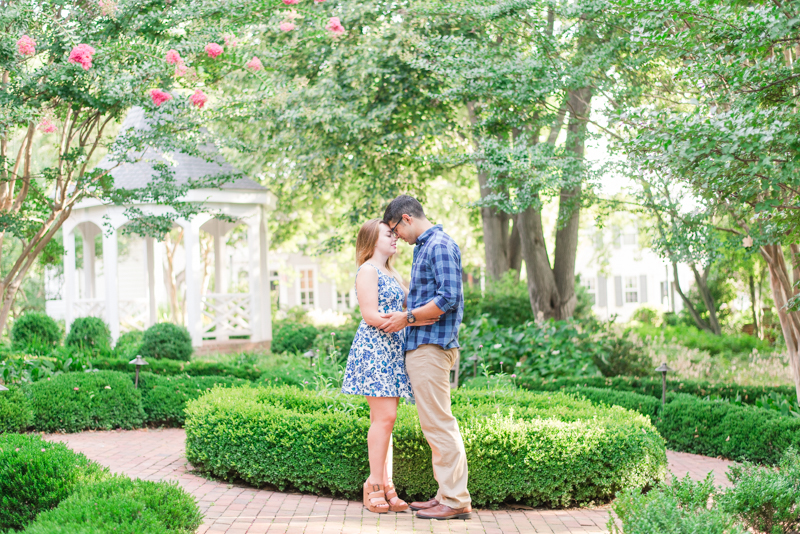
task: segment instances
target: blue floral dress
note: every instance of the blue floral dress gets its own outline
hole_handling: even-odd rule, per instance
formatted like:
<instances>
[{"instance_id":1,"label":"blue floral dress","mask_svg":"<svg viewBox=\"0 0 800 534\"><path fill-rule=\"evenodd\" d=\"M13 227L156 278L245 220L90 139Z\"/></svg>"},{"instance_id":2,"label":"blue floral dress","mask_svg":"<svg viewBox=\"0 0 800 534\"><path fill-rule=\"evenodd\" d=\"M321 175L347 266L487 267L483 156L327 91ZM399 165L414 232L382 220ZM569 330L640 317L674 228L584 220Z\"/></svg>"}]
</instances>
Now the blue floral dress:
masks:
<instances>
[{"instance_id":1,"label":"blue floral dress","mask_svg":"<svg viewBox=\"0 0 800 534\"><path fill-rule=\"evenodd\" d=\"M377 397L401 397L412 399L413 394L405 366L405 331L385 333L368 324L362 319L354 338L348 358L341 393ZM393 277L385 274L372 264L364 263L378 271L378 307L380 313L402 311L405 295L401 286Z\"/></svg>"}]
</instances>

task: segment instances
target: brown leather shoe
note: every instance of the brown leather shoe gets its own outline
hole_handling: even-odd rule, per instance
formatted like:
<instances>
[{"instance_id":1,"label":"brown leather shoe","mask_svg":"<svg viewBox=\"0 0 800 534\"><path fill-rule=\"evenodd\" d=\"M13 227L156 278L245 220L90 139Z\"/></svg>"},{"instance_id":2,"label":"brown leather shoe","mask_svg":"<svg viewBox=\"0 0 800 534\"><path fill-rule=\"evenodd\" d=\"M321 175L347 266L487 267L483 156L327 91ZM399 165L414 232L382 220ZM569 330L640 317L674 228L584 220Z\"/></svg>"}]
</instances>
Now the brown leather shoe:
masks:
<instances>
[{"instance_id":1,"label":"brown leather shoe","mask_svg":"<svg viewBox=\"0 0 800 534\"><path fill-rule=\"evenodd\" d=\"M440 504L435 498L428 501L422 502L413 502L409 505L412 510L423 510L435 507Z\"/></svg>"},{"instance_id":2,"label":"brown leather shoe","mask_svg":"<svg viewBox=\"0 0 800 534\"><path fill-rule=\"evenodd\" d=\"M443 504L439 504L431 508L421 510L416 514L418 518L425 519L435 519L439 520L456 519L470 519L472 510L471 506L457 509L452 508Z\"/></svg>"}]
</instances>

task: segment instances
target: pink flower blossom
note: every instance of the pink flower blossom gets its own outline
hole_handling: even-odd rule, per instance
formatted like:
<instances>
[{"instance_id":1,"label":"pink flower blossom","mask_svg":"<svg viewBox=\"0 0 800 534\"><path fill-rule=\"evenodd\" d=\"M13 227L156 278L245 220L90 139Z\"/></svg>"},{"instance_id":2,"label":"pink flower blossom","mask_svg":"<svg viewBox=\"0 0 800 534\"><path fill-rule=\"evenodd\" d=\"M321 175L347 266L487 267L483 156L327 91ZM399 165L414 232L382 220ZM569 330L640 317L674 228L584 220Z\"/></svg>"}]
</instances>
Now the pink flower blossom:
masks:
<instances>
[{"instance_id":1,"label":"pink flower blossom","mask_svg":"<svg viewBox=\"0 0 800 534\"><path fill-rule=\"evenodd\" d=\"M92 57L95 52L95 49L89 45L85 44L79 44L72 49L68 61L72 63L80 64L85 70L89 70L92 66Z\"/></svg>"},{"instance_id":2,"label":"pink flower blossom","mask_svg":"<svg viewBox=\"0 0 800 534\"><path fill-rule=\"evenodd\" d=\"M23 56L30 56L35 54L35 48L36 42L30 37L24 34L17 42L17 46L19 54Z\"/></svg>"},{"instance_id":3,"label":"pink flower blossom","mask_svg":"<svg viewBox=\"0 0 800 534\"><path fill-rule=\"evenodd\" d=\"M216 43L209 43L205 46L205 50L209 57L215 58L223 53L223 47Z\"/></svg>"},{"instance_id":4,"label":"pink flower blossom","mask_svg":"<svg viewBox=\"0 0 800 534\"><path fill-rule=\"evenodd\" d=\"M263 65L259 58L258 59L255 55L250 61L246 63L246 67L253 72L259 71L263 69Z\"/></svg>"},{"instance_id":5,"label":"pink flower blossom","mask_svg":"<svg viewBox=\"0 0 800 534\"><path fill-rule=\"evenodd\" d=\"M56 127L49 119L45 117L46 118L42 118L37 128L44 133L52 133L56 131Z\"/></svg>"},{"instance_id":6,"label":"pink flower blossom","mask_svg":"<svg viewBox=\"0 0 800 534\"><path fill-rule=\"evenodd\" d=\"M197 108L203 108L208 99L207 95L200 89L198 89L190 96L190 100Z\"/></svg>"},{"instance_id":7,"label":"pink flower blossom","mask_svg":"<svg viewBox=\"0 0 800 534\"><path fill-rule=\"evenodd\" d=\"M516 374L512 374L511 377L512 378L516 378L517 376Z\"/></svg>"},{"instance_id":8,"label":"pink flower blossom","mask_svg":"<svg viewBox=\"0 0 800 534\"><path fill-rule=\"evenodd\" d=\"M156 88L157 89L151 89L149 93L153 103L155 106L159 106L164 103L172 99L172 95L168 93Z\"/></svg>"},{"instance_id":9,"label":"pink flower blossom","mask_svg":"<svg viewBox=\"0 0 800 534\"><path fill-rule=\"evenodd\" d=\"M344 34L346 30L341 23L339 17L331 17L327 23L326 28L336 36L340 36Z\"/></svg>"},{"instance_id":10,"label":"pink flower blossom","mask_svg":"<svg viewBox=\"0 0 800 534\"><path fill-rule=\"evenodd\" d=\"M79 391L79 387L74 387L74 391Z\"/></svg>"},{"instance_id":11,"label":"pink flower blossom","mask_svg":"<svg viewBox=\"0 0 800 534\"><path fill-rule=\"evenodd\" d=\"M289 5L294 5L299 3L299 0L282 0L284 4Z\"/></svg>"},{"instance_id":12,"label":"pink flower blossom","mask_svg":"<svg viewBox=\"0 0 800 534\"><path fill-rule=\"evenodd\" d=\"M173 49L167 51L165 57L165 61L169 64L173 64L177 65L183 63L183 59L180 55L179 52Z\"/></svg>"},{"instance_id":13,"label":"pink flower blossom","mask_svg":"<svg viewBox=\"0 0 800 534\"><path fill-rule=\"evenodd\" d=\"M102 15L107 16L112 16L117 12L118 2L115 0L98 0L98 4L101 10Z\"/></svg>"},{"instance_id":14,"label":"pink flower blossom","mask_svg":"<svg viewBox=\"0 0 800 534\"><path fill-rule=\"evenodd\" d=\"M238 42L234 35L230 34L225 34L223 38L225 45L231 48L237 46Z\"/></svg>"},{"instance_id":15,"label":"pink flower blossom","mask_svg":"<svg viewBox=\"0 0 800 534\"><path fill-rule=\"evenodd\" d=\"M279 29L284 32L289 32L295 29L296 27L294 23L290 22L286 21L288 22L283 22L279 25Z\"/></svg>"},{"instance_id":16,"label":"pink flower blossom","mask_svg":"<svg viewBox=\"0 0 800 534\"><path fill-rule=\"evenodd\" d=\"M325 2L325 0L314 0L314 2L320 4Z\"/></svg>"},{"instance_id":17,"label":"pink flower blossom","mask_svg":"<svg viewBox=\"0 0 800 534\"><path fill-rule=\"evenodd\" d=\"M184 76L187 72L188 68L185 64L181 63L180 63L176 65L175 72L175 77L180 77Z\"/></svg>"}]
</instances>

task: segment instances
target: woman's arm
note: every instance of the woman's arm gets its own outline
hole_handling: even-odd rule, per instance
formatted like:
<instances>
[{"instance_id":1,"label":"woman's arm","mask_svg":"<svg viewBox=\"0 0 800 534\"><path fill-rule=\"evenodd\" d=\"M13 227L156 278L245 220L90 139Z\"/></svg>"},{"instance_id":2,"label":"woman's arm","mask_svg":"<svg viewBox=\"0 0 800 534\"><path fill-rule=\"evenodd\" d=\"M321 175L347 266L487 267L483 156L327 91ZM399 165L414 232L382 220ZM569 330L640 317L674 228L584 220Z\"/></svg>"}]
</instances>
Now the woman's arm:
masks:
<instances>
[{"instance_id":1,"label":"woman's arm","mask_svg":"<svg viewBox=\"0 0 800 534\"><path fill-rule=\"evenodd\" d=\"M356 278L356 285L359 307L363 318L366 323L372 326L377 326L385 322L380 316L378 308L379 299L378 296L378 281L379 277L375 268L369 266L366 268L360 269Z\"/></svg>"}]
</instances>

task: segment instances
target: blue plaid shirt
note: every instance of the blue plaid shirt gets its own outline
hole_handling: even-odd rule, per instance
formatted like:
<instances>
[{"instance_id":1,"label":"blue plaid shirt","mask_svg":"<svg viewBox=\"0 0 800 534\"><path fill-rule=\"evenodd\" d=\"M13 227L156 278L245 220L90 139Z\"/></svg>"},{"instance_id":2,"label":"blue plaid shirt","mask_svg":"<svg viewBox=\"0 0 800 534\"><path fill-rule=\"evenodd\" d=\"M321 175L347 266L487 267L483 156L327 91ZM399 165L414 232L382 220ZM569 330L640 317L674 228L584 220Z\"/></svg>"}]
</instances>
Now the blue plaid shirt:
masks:
<instances>
[{"instance_id":1,"label":"blue plaid shirt","mask_svg":"<svg viewBox=\"0 0 800 534\"><path fill-rule=\"evenodd\" d=\"M460 249L450 236L444 232L441 225L435 225L417 238L414 250L410 286L407 304L408 308L413 310L433 301L439 309L445 312L436 323L426 326L410 326L407 330L406 350L411 351L424 344L434 344L446 349L458 347L458 331L463 315L462 271Z\"/></svg>"}]
</instances>

